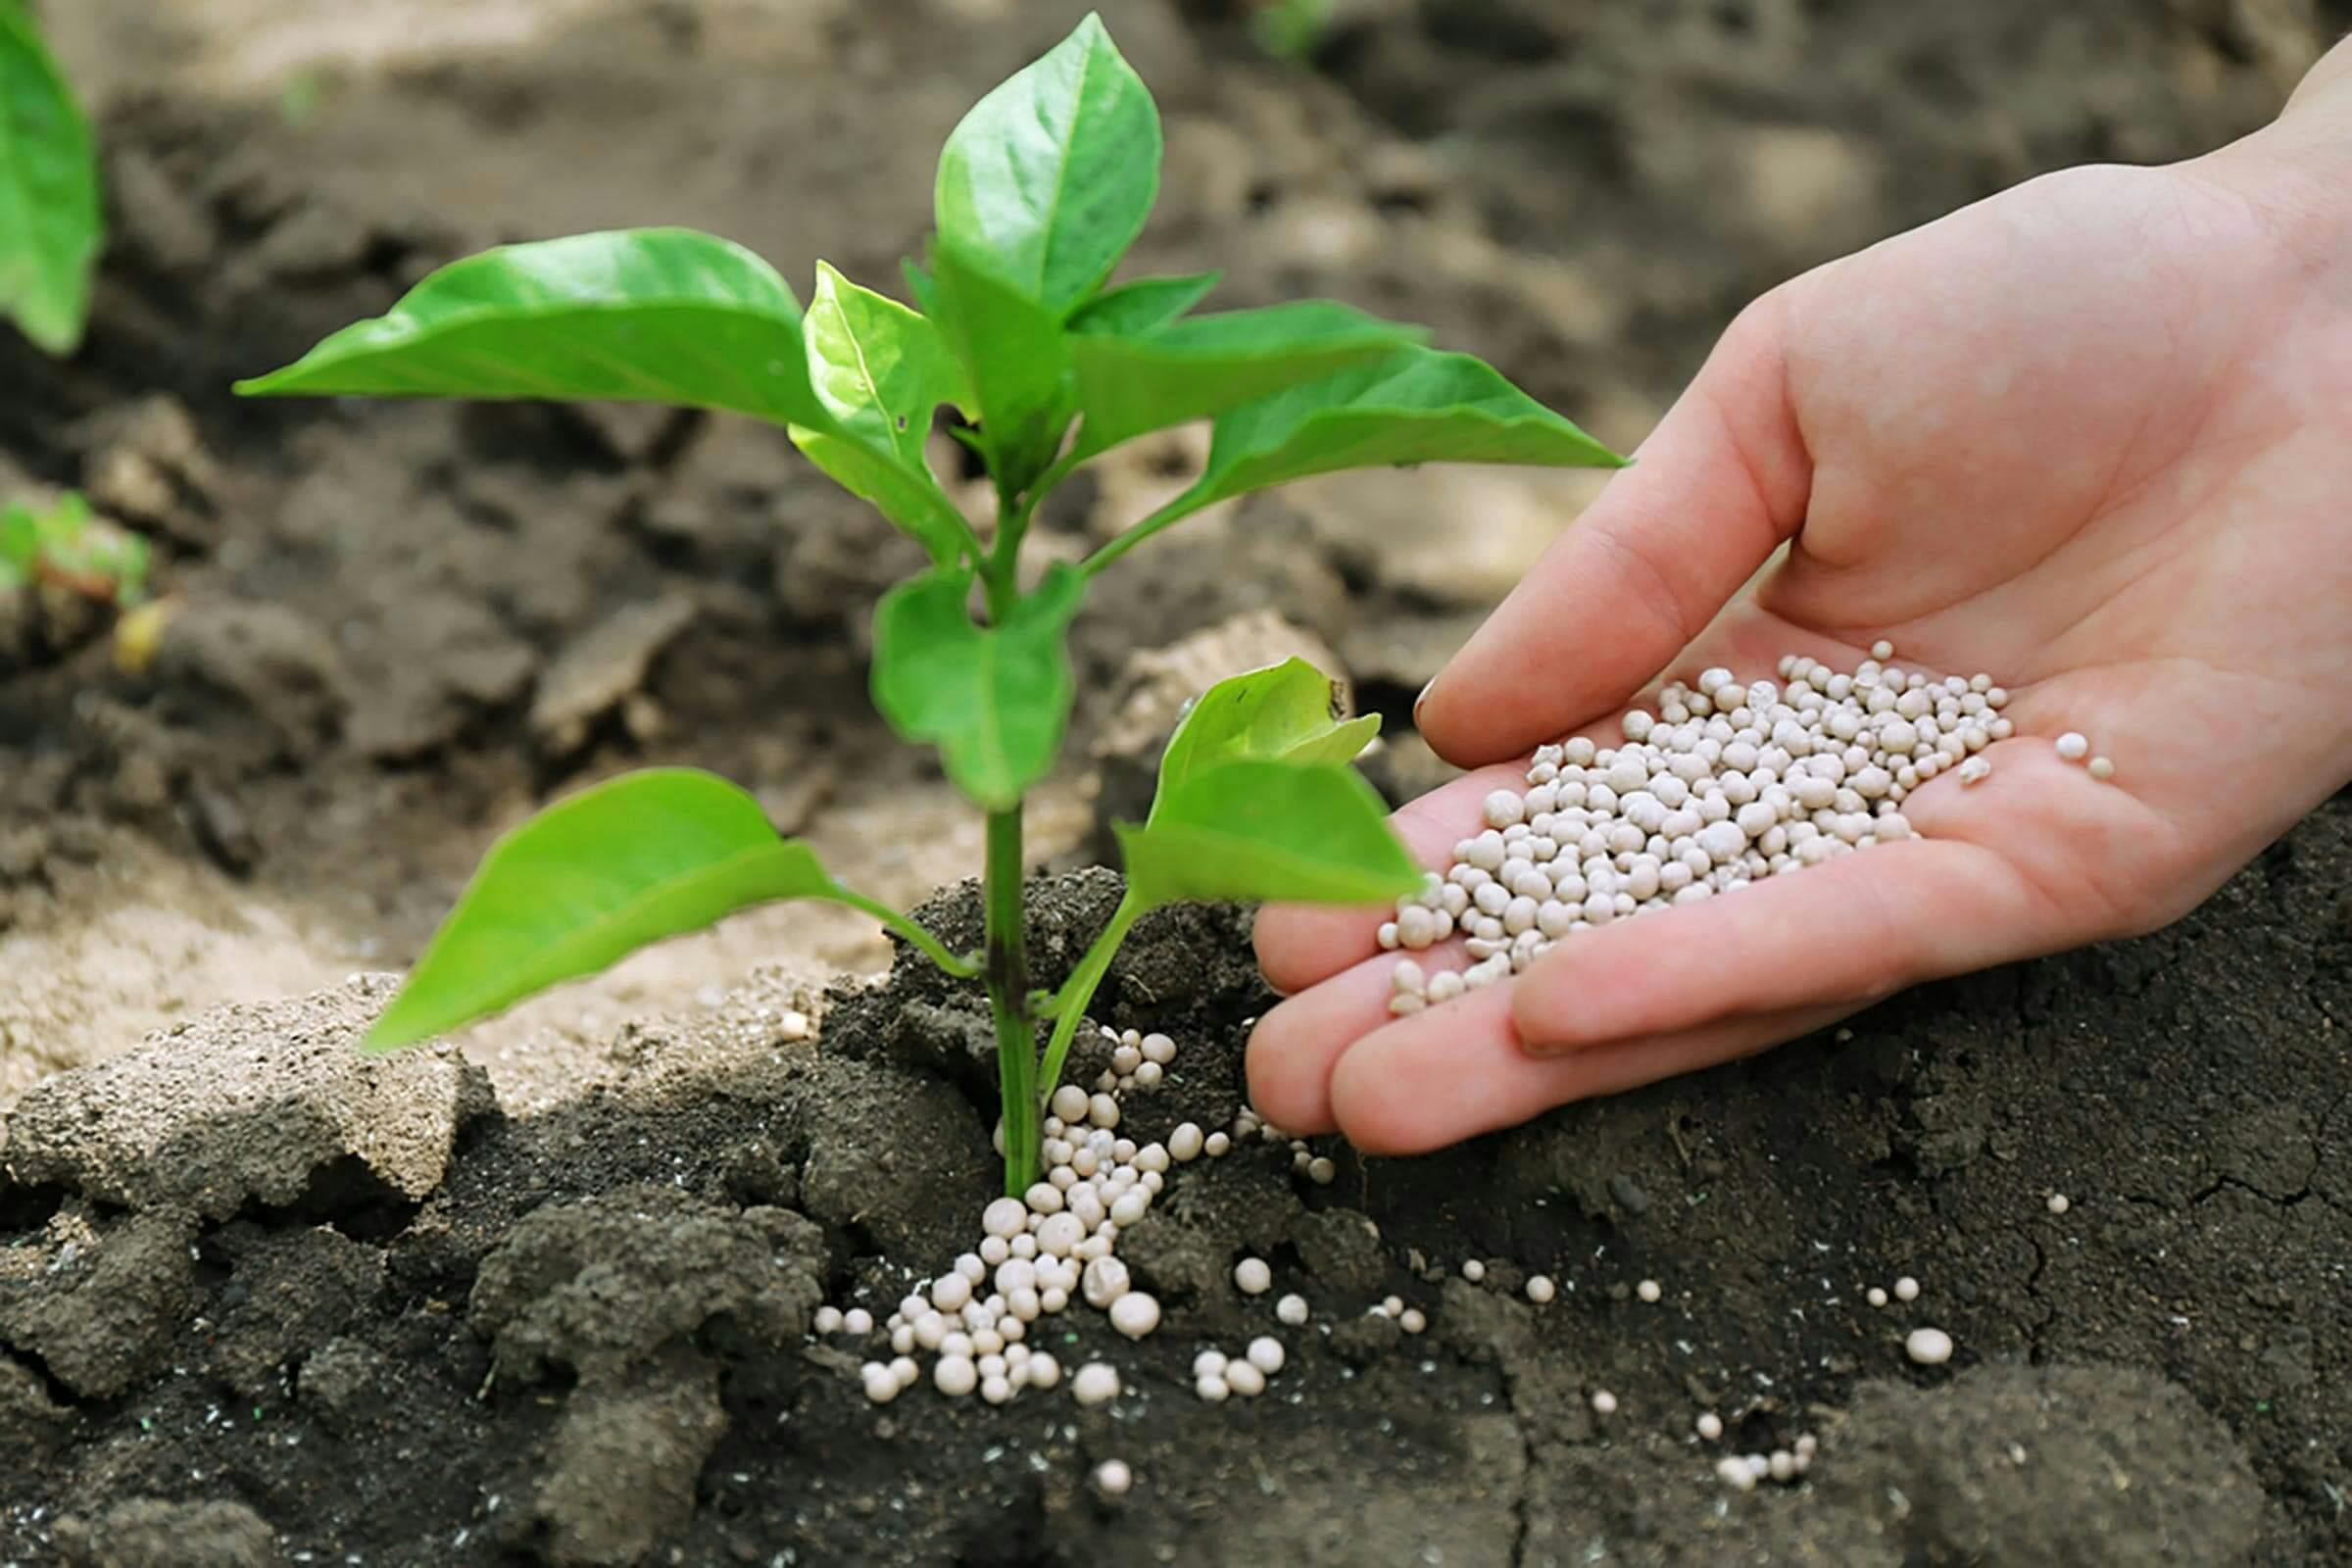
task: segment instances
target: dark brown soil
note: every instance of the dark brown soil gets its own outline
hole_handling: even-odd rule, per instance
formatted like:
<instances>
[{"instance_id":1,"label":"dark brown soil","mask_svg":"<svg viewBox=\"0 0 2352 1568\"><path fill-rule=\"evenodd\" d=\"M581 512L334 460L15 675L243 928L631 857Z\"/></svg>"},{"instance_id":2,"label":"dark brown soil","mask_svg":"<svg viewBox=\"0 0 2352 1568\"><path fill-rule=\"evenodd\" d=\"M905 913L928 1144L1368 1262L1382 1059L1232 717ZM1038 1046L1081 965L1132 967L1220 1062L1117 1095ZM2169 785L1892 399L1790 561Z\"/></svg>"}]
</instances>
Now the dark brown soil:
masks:
<instances>
[{"instance_id":1,"label":"dark brown soil","mask_svg":"<svg viewBox=\"0 0 2352 1568\"><path fill-rule=\"evenodd\" d=\"M197 1021L118 1064L51 1078L0 1129L0 1564L1036 1563L1089 1560L1341 1563L2291 1564L2352 1561L2346 1092L2352 1089L2352 803L2338 800L2173 932L1915 994L1827 1038L1418 1161L1342 1162L1331 1188L1297 1180L1280 1143L1187 1167L1122 1251L1169 1307L1161 1333L1132 1348L1075 1309L1064 1353L1108 1352L1135 1392L1105 1412L1031 1393L1002 1411L917 1393L870 1407L842 1350L803 1333L819 1295L887 1303L964 1248L993 1180L981 1015L921 971L833 997L819 1048L784 1042L777 1018L813 999L772 976L691 1017L612 1037L594 1093L512 1118L451 1058L383 1084L319 1067L384 998L380 982ZM61 368L0 334L0 483L81 484L157 538L178 612L149 675L113 672L102 638L0 639L0 934L65 921L135 841L207 861L412 955L503 805L633 757L694 760L779 790L817 765L877 795L932 783L865 710L861 653L870 601L912 558L765 433L721 420L609 411L239 405L224 390L480 243L616 223L690 221L750 241L801 278L817 253L880 281L920 235L936 140L973 94L1069 24L1070 5L815 7L790 26L739 6L629 0L530 52L326 82L308 111L154 85L121 96L105 120L115 229L89 350ZM1105 5L1171 121L1168 189L1139 264L1227 270L1234 304L1318 291L1428 323L1629 445L1741 300L1790 271L2051 166L2191 153L2267 116L2323 35L2304 9L2238 4L1925 7L1752 0L1347 6L1311 78L1250 59L1224 6ZM1266 605L1344 650L1372 705L1397 713L1486 590L1418 573L1273 500L1234 537L1168 540L1081 624L1081 756L1132 653ZM1104 1022L1169 1029L1185 1049L1169 1084L1130 1107L1152 1130L1233 1115L1245 1020L1263 1004L1237 915L1194 910L1146 929L1098 1004ZM1227 1279L1252 1250L1318 1311L1265 1398L1208 1407L1189 1392L1193 1350L1273 1326ZM1805 1486L1729 1494L1690 1424L1704 1405L1740 1453L1821 1436ZM1043 968L1067 963L1115 892L1100 873L1039 886ZM161 84L178 43L142 2L106 0L103 38ZM1929 1321L1959 1342L1951 1369L1912 1368L1900 1334ZM238 1101L237 1050L287 1065L270 1099ZM1860 1292L1910 1272L1926 1287L1915 1307L1870 1310ZM1421 1341L1363 1311L1393 1292L1430 1314ZM1085 1484L1113 1455L1140 1478L1117 1503ZM1082 495L1046 523L1062 538L1103 525ZM1565 1288L1540 1312L1516 1289L1538 1269ZM967 894L931 911L943 930L972 924Z\"/></svg>"}]
</instances>

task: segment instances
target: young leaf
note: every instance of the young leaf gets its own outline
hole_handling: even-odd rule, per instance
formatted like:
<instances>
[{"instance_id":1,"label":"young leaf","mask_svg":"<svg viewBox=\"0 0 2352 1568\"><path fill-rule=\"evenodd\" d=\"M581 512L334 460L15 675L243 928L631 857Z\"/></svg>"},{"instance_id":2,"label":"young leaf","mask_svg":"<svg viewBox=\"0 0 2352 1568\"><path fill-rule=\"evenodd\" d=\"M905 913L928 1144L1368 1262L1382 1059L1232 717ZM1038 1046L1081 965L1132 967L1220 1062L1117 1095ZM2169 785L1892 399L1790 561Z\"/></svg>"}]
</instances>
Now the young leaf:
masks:
<instances>
[{"instance_id":1,"label":"young leaf","mask_svg":"<svg viewBox=\"0 0 2352 1568\"><path fill-rule=\"evenodd\" d=\"M1083 415L1078 450L1090 456L1149 431L1216 415L1354 367L1375 365L1421 338L1421 330L1390 323L1331 301L1303 301L1182 319L1152 333L1136 335L1079 334L1069 339L1077 400Z\"/></svg>"},{"instance_id":2,"label":"young leaf","mask_svg":"<svg viewBox=\"0 0 2352 1568\"><path fill-rule=\"evenodd\" d=\"M941 237L981 250L1021 293L1059 318L1100 287L1141 231L1156 194L1162 146L1158 115L1148 88L1115 47L1098 16L1091 14L1059 45L984 97L953 131L943 149L935 185L935 224Z\"/></svg>"},{"instance_id":3,"label":"young leaf","mask_svg":"<svg viewBox=\"0 0 2352 1568\"><path fill-rule=\"evenodd\" d=\"M1626 461L1525 394L1492 368L1469 356L1415 347L1229 411L1216 421L1205 470L1193 486L1112 542L1086 564L1090 572L1175 521L1221 501L1298 478L1348 468L1447 462L1563 466L1622 466Z\"/></svg>"},{"instance_id":4,"label":"young leaf","mask_svg":"<svg viewBox=\"0 0 2352 1568\"><path fill-rule=\"evenodd\" d=\"M980 257L943 237L934 245L932 274L938 324L968 376L977 410L980 442L993 477L1002 489L1017 495L1055 460L1072 414L1068 345L1061 327L1052 314L1016 289Z\"/></svg>"},{"instance_id":5,"label":"young leaf","mask_svg":"<svg viewBox=\"0 0 2352 1568\"><path fill-rule=\"evenodd\" d=\"M1190 275L1143 278L1108 291L1086 303L1069 318L1068 327L1074 333L1142 334L1152 332L1184 317L1221 281L1222 272Z\"/></svg>"},{"instance_id":6,"label":"young leaf","mask_svg":"<svg viewBox=\"0 0 2352 1568\"><path fill-rule=\"evenodd\" d=\"M13 318L27 338L46 353L60 357L78 347L86 321L90 276L102 236L98 167L92 134L60 70L15 0L0 0L0 315Z\"/></svg>"},{"instance_id":7,"label":"young leaf","mask_svg":"<svg viewBox=\"0 0 2352 1568\"><path fill-rule=\"evenodd\" d=\"M810 385L799 304L784 280L761 258L734 243L686 229L660 228L592 233L491 250L440 269L419 283L385 316L342 328L288 368L236 385L242 395L338 394L648 402L716 409L822 429L832 421Z\"/></svg>"},{"instance_id":8,"label":"young leaf","mask_svg":"<svg viewBox=\"0 0 2352 1568\"><path fill-rule=\"evenodd\" d=\"M704 927L736 910L781 898L845 896L807 845L779 838L755 798L719 777L696 770L664 768L622 775L553 805L495 843L392 1004L366 1036L366 1048L383 1052L427 1039L493 1013L564 980L596 972L643 945Z\"/></svg>"},{"instance_id":9,"label":"young leaf","mask_svg":"<svg viewBox=\"0 0 2352 1568\"><path fill-rule=\"evenodd\" d=\"M867 503L921 543L938 565L954 564L967 548L977 551L977 540L968 523L926 466L910 469L895 455L875 450L856 438L797 425L789 426L789 436L800 451L841 486Z\"/></svg>"},{"instance_id":10,"label":"young leaf","mask_svg":"<svg viewBox=\"0 0 2352 1568\"><path fill-rule=\"evenodd\" d=\"M1369 714L1344 721L1336 715L1339 687L1304 660L1294 657L1280 664L1232 676L1216 683L1195 701L1162 752L1152 820L1158 820L1159 803L1200 773L1236 760L1256 760L1301 764L1345 764L1353 760L1381 728L1380 714Z\"/></svg>"},{"instance_id":11,"label":"young leaf","mask_svg":"<svg viewBox=\"0 0 2352 1568\"><path fill-rule=\"evenodd\" d=\"M966 379L935 324L904 306L846 279L830 265L818 262L816 285L804 323L812 386L842 433L881 452L894 453L906 467L928 476L924 451L936 407L947 402L969 412L973 401Z\"/></svg>"},{"instance_id":12,"label":"young leaf","mask_svg":"<svg viewBox=\"0 0 2352 1568\"><path fill-rule=\"evenodd\" d=\"M1385 805L1369 783L1348 766L1245 759L1205 768L1160 798L1148 826L1118 826L1130 896L1149 906L1188 901L1267 901L1374 904L1420 888L1423 873L1387 825Z\"/></svg>"},{"instance_id":13,"label":"young leaf","mask_svg":"<svg viewBox=\"0 0 2352 1568\"><path fill-rule=\"evenodd\" d=\"M1083 593L1084 577L1072 567L1056 564L1037 590L1020 601L1001 625L982 627L973 621L967 607L973 579L968 570L934 569L888 592L877 608L871 680L875 705L904 737L937 745L949 777L973 801L990 810L1008 808L1052 768L1071 709L1075 686L1063 637Z\"/></svg>"}]
</instances>

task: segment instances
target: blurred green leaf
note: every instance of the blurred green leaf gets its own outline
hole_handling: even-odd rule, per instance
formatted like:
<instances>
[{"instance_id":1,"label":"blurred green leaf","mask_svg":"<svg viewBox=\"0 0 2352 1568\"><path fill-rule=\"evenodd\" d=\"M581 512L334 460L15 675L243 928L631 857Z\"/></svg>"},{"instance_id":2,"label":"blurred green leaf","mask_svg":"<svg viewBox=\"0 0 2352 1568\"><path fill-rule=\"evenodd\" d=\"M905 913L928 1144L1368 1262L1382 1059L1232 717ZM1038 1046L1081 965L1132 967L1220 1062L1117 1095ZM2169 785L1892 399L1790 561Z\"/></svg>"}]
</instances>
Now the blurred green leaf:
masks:
<instances>
[{"instance_id":1,"label":"blurred green leaf","mask_svg":"<svg viewBox=\"0 0 2352 1568\"><path fill-rule=\"evenodd\" d=\"M1162 147L1158 113L1145 84L1117 50L1098 16L1090 13L1059 45L985 96L951 133L941 155L935 186L935 223L940 236L987 254L1016 290L1059 318L1101 286L1142 229L1155 198Z\"/></svg>"},{"instance_id":2,"label":"blurred green leaf","mask_svg":"<svg viewBox=\"0 0 2352 1568\"><path fill-rule=\"evenodd\" d=\"M1302 659L1293 658L1283 663L1232 676L1216 683L1195 701L1163 750L1152 819L1158 820L1159 802L1203 772L1239 760L1276 760L1297 764L1346 764L1357 758L1382 727L1378 713L1342 719L1339 685Z\"/></svg>"},{"instance_id":3,"label":"blurred green leaf","mask_svg":"<svg viewBox=\"0 0 2352 1568\"><path fill-rule=\"evenodd\" d=\"M722 410L822 429L832 421L810 385L799 304L784 280L759 256L731 242L687 229L655 228L593 233L494 249L433 271L385 315L336 331L291 367L236 384L243 395L358 395L644 402Z\"/></svg>"},{"instance_id":4,"label":"blurred green leaf","mask_svg":"<svg viewBox=\"0 0 2352 1568\"><path fill-rule=\"evenodd\" d=\"M79 345L86 322L91 272L102 241L99 171L92 133L58 65L15 0L0 0L0 315L11 318L34 345L54 357L69 354Z\"/></svg>"},{"instance_id":5,"label":"blurred green leaf","mask_svg":"<svg viewBox=\"0 0 2352 1568\"><path fill-rule=\"evenodd\" d=\"M1148 826L1118 826L1130 896L1150 907L1187 901L1288 902L1377 904L1422 887L1423 873L1388 826L1386 807L1373 787L1350 767L1244 759L1197 772L1159 799Z\"/></svg>"},{"instance_id":6,"label":"blurred green leaf","mask_svg":"<svg viewBox=\"0 0 2352 1568\"><path fill-rule=\"evenodd\" d=\"M845 896L807 845L779 838L755 798L712 773L666 768L625 774L554 804L496 842L397 996L363 1042L368 1050L387 1051L430 1038L496 1012L563 981L596 972L650 943L706 927L735 910L783 898Z\"/></svg>"},{"instance_id":7,"label":"blurred green leaf","mask_svg":"<svg viewBox=\"0 0 2352 1568\"><path fill-rule=\"evenodd\" d=\"M1140 334L1152 332L1184 317L1221 281L1221 272L1177 276L1142 278L1102 293L1080 308L1069 319L1068 326L1073 333Z\"/></svg>"},{"instance_id":8,"label":"blurred green leaf","mask_svg":"<svg viewBox=\"0 0 2352 1568\"><path fill-rule=\"evenodd\" d=\"M1064 636L1083 595L1084 577L1072 567L1056 564L1037 590L1017 603L1002 625L982 627L968 610L974 576L967 570L936 568L885 594L876 612L872 687L875 704L902 736L938 747L947 772L961 791L988 810L1005 809L1019 803L1024 792L1051 771L1066 725L1075 691Z\"/></svg>"},{"instance_id":9,"label":"blurred green leaf","mask_svg":"<svg viewBox=\"0 0 2352 1568\"><path fill-rule=\"evenodd\" d=\"M1423 337L1421 330L1390 323L1332 301L1300 301L1264 308L1184 318L1145 335L1074 334L1069 341L1078 406L1083 416L1077 451L1089 457L1144 433L1214 416L1354 367L1374 365Z\"/></svg>"}]
</instances>

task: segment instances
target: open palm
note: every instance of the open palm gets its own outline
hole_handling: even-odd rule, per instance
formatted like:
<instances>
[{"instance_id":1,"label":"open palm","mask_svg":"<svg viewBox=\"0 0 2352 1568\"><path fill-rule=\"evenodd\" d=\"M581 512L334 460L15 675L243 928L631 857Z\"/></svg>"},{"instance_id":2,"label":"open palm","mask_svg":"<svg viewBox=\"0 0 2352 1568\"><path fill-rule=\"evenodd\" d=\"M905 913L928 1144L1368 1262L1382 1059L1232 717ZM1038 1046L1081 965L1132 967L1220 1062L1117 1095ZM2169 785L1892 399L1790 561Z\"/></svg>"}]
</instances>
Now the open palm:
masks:
<instances>
[{"instance_id":1,"label":"open palm","mask_svg":"<svg viewBox=\"0 0 2352 1568\"><path fill-rule=\"evenodd\" d=\"M1402 1020L1388 1015L1389 968L1364 912L1269 908L1257 928L1260 961L1290 999L1262 1019L1249 1053L1254 1104L1292 1131L1342 1130L1367 1151L1415 1152L1524 1119L1553 1105L1709 1064L1806 1032L1913 982L2161 926L2191 906L2352 774L2352 303L2351 221L2315 222L2303 184L2232 182L2220 156L2170 170L2086 169L2041 179L1793 281L1746 312L1628 470L1542 562L1426 694L1419 722L1441 755L1479 771L1403 808L1396 825L1426 862L1442 869L1497 784L1516 784L1532 746L1576 731L1614 739L1616 717L1659 676L1720 663L1752 680L1794 652L1849 666L1885 637L1907 667L1993 677L2010 688L2016 736L1991 748L1992 777L1972 789L1945 773L1911 793L1903 811L1922 835L1673 912L1580 933L1513 979ZM2110 784L2056 757L2052 738L2079 729L2118 769Z\"/></svg>"}]
</instances>

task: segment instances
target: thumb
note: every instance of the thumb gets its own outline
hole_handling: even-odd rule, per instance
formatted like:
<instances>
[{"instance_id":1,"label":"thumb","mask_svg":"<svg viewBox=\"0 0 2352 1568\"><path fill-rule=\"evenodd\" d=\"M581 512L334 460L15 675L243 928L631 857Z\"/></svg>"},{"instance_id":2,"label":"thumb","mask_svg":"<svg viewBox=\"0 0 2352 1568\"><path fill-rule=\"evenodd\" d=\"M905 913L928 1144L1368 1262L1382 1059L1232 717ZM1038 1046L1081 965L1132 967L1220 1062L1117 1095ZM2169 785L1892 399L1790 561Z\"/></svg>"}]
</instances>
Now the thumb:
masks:
<instances>
[{"instance_id":1,"label":"thumb","mask_svg":"<svg viewBox=\"0 0 2352 1568\"><path fill-rule=\"evenodd\" d=\"M1812 469L1788 400L1785 360L1788 290L1765 295L1734 321L1696 377L1624 469L1543 558L1425 691L1416 707L1416 726L1440 755L1464 767L1495 761L1589 724L1631 699L1673 661L1803 520Z\"/></svg>"}]
</instances>

